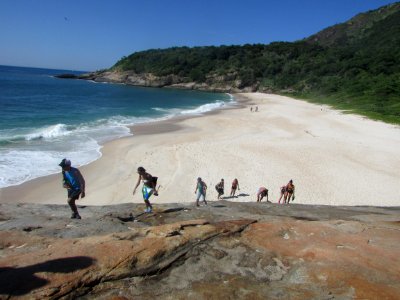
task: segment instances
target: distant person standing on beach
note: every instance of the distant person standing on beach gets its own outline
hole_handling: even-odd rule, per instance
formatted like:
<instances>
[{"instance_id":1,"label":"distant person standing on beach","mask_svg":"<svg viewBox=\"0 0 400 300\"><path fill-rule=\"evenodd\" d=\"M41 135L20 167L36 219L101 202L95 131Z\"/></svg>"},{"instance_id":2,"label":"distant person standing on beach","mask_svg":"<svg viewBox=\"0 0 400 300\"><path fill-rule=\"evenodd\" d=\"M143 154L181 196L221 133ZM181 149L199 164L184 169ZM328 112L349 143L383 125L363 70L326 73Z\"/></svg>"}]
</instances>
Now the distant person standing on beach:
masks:
<instances>
[{"instance_id":1,"label":"distant person standing on beach","mask_svg":"<svg viewBox=\"0 0 400 300\"><path fill-rule=\"evenodd\" d=\"M215 187L217 191L218 195L218 200L220 200L222 195L224 194L224 179L221 179L221 180Z\"/></svg>"},{"instance_id":2,"label":"distant person standing on beach","mask_svg":"<svg viewBox=\"0 0 400 300\"><path fill-rule=\"evenodd\" d=\"M85 181L81 173L77 168L71 167L71 161L65 158L64 158L59 165L62 169L63 181L63 187L67 189L68 193L68 199L67 201L72 211L71 219L82 219L78 212L77 205L76 207L75 201L79 199L79 196L84 199L85 195Z\"/></svg>"},{"instance_id":3,"label":"distant person standing on beach","mask_svg":"<svg viewBox=\"0 0 400 300\"><path fill-rule=\"evenodd\" d=\"M236 189L240 190L239 185L238 179L236 178L235 178L232 183L231 191L230 196L233 197L235 196Z\"/></svg>"},{"instance_id":4,"label":"distant person standing on beach","mask_svg":"<svg viewBox=\"0 0 400 300\"><path fill-rule=\"evenodd\" d=\"M204 201L205 205L207 205L206 196L207 185L206 184L200 177L198 177L196 186L195 193L197 195L196 200L196 206L199 206L199 200L202 196Z\"/></svg>"},{"instance_id":5,"label":"distant person standing on beach","mask_svg":"<svg viewBox=\"0 0 400 300\"><path fill-rule=\"evenodd\" d=\"M264 187L260 187L258 190L257 195L257 202L261 202L261 201L265 196L268 203L269 202L268 197L268 189Z\"/></svg>"},{"instance_id":6,"label":"distant person standing on beach","mask_svg":"<svg viewBox=\"0 0 400 300\"><path fill-rule=\"evenodd\" d=\"M141 181L143 182L142 193L144 201L146 205L145 213L151 213L152 211L152 206L149 200L149 199L153 193L156 197L158 195L157 192L156 187L157 181L157 177L153 177L151 174L147 173L145 169L142 167L137 168L137 172L139 175L137 183L133 191L133 195L135 194L136 190L139 185Z\"/></svg>"},{"instance_id":7,"label":"distant person standing on beach","mask_svg":"<svg viewBox=\"0 0 400 300\"><path fill-rule=\"evenodd\" d=\"M289 203L291 198L292 198L292 202L295 198L295 194L294 196L295 188L295 187L293 183L293 180L290 180L288 184L287 184L285 188L285 192L284 203Z\"/></svg>"}]
</instances>

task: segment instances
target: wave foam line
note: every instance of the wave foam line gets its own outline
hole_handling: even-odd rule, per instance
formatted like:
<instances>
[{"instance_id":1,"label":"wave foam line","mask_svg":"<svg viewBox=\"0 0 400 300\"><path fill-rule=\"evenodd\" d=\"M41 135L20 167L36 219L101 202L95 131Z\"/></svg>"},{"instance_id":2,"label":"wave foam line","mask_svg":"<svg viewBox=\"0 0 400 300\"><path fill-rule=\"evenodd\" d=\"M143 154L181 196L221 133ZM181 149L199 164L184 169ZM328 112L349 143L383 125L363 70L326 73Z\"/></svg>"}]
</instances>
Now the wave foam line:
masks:
<instances>
[{"instance_id":1,"label":"wave foam line","mask_svg":"<svg viewBox=\"0 0 400 300\"><path fill-rule=\"evenodd\" d=\"M156 107L152 108L153 110L166 113L172 116L185 115L197 115L212 111L223 107L227 104L223 101L217 101L214 103L210 103L202 105L196 108L183 110L174 108L172 109L167 109Z\"/></svg>"}]
</instances>

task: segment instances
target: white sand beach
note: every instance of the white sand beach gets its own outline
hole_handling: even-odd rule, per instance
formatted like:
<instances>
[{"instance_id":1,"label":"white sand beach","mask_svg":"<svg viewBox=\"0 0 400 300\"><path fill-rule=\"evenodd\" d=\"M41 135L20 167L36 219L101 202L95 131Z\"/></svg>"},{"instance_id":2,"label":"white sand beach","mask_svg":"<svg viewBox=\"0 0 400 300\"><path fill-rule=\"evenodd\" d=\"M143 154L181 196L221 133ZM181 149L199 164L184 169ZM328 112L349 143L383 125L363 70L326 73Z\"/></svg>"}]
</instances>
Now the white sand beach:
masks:
<instances>
[{"instance_id":1,"label":"white sand beach","mask_svg":"<svg viewBox=\"0 0 400 300\"><path fill-rule=\"evenodd\" d=\"M257 189L262 185L270 190L270 200L276 203L280 193L278 188L293 179L296 189L296 204L400 206L400 127L374 121L355 115L345 114L327 107L277 95L258 93L235 94L241 104L239 108L228 109L198 117L181 120L173 120L133 127L134 136L113 141L103 146L101 159L80 168L86 180L86 198L78 201L78 205L101 205L143 201L140 190L133 196L132 191L137 179L136 167L143 166L152 176L158 176L161 187L159 197L151 197L152 203L187 202L196 200L194 192L197 177L201 176L209 188L207 196L209 200L216 200L217 196L214 186L221 178L225 178L225 196L229 195L232 179L238 178L240 186L239 197L229 201L255 201ZM18 186L0 189L0 202L19 202L66 204L66 192L61 186L61 174L33 180ZM259 111L250 113L250 106L257 106Z\"/></svg>"}]
</instances>

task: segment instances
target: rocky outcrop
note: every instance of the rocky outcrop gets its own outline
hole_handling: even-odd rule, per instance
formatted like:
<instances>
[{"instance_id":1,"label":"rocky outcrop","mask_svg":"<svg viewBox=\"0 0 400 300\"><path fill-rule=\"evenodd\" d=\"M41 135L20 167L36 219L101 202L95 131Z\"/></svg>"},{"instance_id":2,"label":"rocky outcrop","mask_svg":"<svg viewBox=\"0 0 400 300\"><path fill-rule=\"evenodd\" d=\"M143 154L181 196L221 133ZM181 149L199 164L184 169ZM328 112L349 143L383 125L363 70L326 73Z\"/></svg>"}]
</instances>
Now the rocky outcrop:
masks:
<instances>
[{"instance_id":1,"label":"rocky outcrop","mask_svg":"<svg viewBox=\"0 0 400 300\"><path fill-rule=\"evenodd\" d=\"M138 74L132 71L100 71L81 75L65 74L58 75L54 77L65 79L74 79L91 80L97 82L117 83L138 86L147 87L187 89L199 90L217 92L255 92L258 88L258 84L250 87L242 87L241 81L236 79L236 74L218 75L209 75L204 82L193 82L186 78L175 75L159 76L149 73Z\"/></svg>"},{"instance_id":2,"label":"rocky outcrop","mask_svg":"<svg viewBox=\"0 0 400 300\"><path fill-rule=\"evenodd\" d=\"M80 207L83 220L71 220L67 218L67 208L54 205L1 205L0 238L0 298L53 299L137 299L171 299L302 299L396 299L400 292L400 262L397 256L400 243L400 208L306 206L302 205L278 205L250 203L234 203L222 201L213 203L207 207L195 208L190 205L158 205L154 214L143 214L141 205L128 204L105 207Z\"/></svg>"}]
</instances>

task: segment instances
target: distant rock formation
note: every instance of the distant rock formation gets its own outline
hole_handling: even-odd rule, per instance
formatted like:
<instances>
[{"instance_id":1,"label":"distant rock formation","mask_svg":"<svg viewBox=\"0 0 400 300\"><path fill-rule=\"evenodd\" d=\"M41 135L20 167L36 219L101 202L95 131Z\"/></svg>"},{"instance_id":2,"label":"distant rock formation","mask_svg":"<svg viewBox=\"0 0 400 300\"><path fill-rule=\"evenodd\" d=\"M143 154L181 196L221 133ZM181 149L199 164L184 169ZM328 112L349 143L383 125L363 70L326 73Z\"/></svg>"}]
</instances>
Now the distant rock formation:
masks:
<instances>
[{"instance_id":1,"label":"distant rock formation","mask_svg":"<svg viewBox=\"0 0 400 300\"><path fill-rule=\"evenodd\" d=\"M400 293L400 263L398 259L400 210L396 208L311 206L301 205L277 205L253 203L233 203L222 201L197 209L190 205L165 204L157 206L154 214L142 214L143 205L127 204L103 207L80 207L83 219L78 221L67 219L68 208L55 205L0 204L0 299L73 299L80 297L99 299L170 299L171 295L178 299L245 299L286 299L290 298L303 299L396 299Z\"/></svg>"},{"instance_id":2,"label":"distant rock formation","mask_svg":"<svg viewBox=\"0 0 400 300\"><path fill-rule=\"evenodd\" d=\"M138 74L132 71L104 71L89 73L81 75L66 74L56 75L55 77L63 79L74 79L91 80L96 82L119 83L135 86L147 87L187 89L199 90L217 92L255 92L259 87L256 85L249 87L241 87L241 81L234 78L236 77L231 74L223 76L209 76L206 81L201 83L193 82L188 82L186 78L182 78L176 75L159 76L149 73Z\"/></svg>"}]
</instances>

